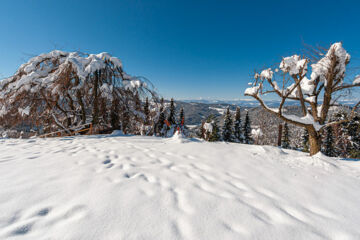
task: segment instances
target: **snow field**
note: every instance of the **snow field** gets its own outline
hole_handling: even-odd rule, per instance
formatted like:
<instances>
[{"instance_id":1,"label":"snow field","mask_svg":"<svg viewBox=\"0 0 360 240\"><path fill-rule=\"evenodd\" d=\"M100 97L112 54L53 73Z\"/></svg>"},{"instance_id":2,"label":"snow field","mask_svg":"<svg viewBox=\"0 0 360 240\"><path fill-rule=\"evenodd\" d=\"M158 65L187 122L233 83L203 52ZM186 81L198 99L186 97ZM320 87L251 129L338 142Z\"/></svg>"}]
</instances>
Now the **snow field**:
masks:
<instances>
[{"instance_id":1,"label":"snow field","mask_svg":"<svg viewBox=\"0 0 360 240\"><path fill-rule=\"evenodd\" d=\"M132 136L90 136L47 139L16 140L12 139L0 140L0 239L205 239L360 239L359 225L360 211L358 204L360 197L360 173L359 162L337 160L318 155L310 158L303 153L266 146L255 146L239 144L211 143L185 139L178 136L172 139Z\"/></svg>"}]
</instances>

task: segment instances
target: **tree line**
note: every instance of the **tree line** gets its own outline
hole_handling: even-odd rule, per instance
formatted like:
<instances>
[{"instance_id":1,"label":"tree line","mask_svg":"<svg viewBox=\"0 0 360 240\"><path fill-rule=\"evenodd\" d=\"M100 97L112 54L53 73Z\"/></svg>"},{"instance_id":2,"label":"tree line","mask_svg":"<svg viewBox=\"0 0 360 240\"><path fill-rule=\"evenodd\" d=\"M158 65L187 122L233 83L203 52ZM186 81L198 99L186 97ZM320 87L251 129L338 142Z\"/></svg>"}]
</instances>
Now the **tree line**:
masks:
<instances>
[{"instance_id":1,"label":"tree line","mask_svg":"<svg viewBox=\"0 0 360 240\"><path fill-rule=\"evenodd\" d=\"M252 137L251 121L247 110L246 114L244 124L242 124L241 116L240 107L236 107L235 116L231 114L229 107L228 107L223 115L224 120L224 124L221 130L218 121L213 114L208 116L206 120L202 122L198 135L201 138L207 141L213 142L217 141L234 142L239 143L252 144L254 141Z\"/></svg>"}]
</instances>

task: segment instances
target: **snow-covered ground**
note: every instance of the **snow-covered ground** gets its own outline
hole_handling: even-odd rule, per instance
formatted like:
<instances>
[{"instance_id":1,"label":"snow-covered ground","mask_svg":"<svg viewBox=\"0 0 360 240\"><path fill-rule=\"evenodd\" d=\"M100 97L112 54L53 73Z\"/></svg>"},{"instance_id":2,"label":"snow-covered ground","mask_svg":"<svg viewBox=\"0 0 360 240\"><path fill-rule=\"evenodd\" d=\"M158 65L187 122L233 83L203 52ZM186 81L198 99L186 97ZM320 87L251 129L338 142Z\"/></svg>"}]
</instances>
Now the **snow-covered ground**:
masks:
<instances>
[{"instance_id":1,"label":"snow-covered ground","mask_svg":"<svg viewBox=\"0 0 360 240\"><path fill-rule=\"evenodd\" d=\"M0 239L71 239L75 240L110 239L135 239L158 240L187 239L191 240L266 239L360 239L360 162L331 159L323 156L308 157L302 152L284 151L275 147L189 141L181 139L164 139L149 137L103 136L88 136L51 139L10 140L0 140Z\"/></svg>"}]
</instances>

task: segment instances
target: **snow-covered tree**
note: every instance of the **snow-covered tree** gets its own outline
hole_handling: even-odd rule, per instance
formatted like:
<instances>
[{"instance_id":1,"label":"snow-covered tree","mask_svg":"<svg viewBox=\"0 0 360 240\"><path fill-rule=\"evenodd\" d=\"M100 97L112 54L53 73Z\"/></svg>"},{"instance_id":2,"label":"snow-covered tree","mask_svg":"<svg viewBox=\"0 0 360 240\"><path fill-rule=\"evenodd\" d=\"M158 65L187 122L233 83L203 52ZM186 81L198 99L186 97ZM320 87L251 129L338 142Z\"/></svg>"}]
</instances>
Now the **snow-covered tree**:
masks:
<instances>
[{"instance_id":1,"label":"snow-covered tree","mask_svg":"<svg viewBox=\"0 0 360 240\"><path fill-rule=\"evenodd\" d=\"M302 136L302 151L305 152L309 152L309 136L308 132L306 128L304 128Z\"/></svg>"},{"instance_id":2,"label":"snow-covered tree","mask_svg":"<svg viewBox=\"0 0 360 240\"><path fill-rule=\"evenodd\" d=\"M171 125L175 125L176 124L176 120L175 115L176 115L175 108L174 100L175 99L171 98L169 110L169 115L167 121L168 119L168 121Z\"/></svg>"},{"instance_id":3,"label":"snow-covered tree","mask_svg":"<svg viewBox=\"0 0 360 240\"><path fill-rule=\"evenodd\" d=\"M325 54L319 54L320 58L311 64L312 72L308 74L308 65L311 59L295 55L283 58L278 69L274 69L269 68L255 74L253 86L245 90L245 95L255 98L265 110L277 116L284 121L307 129L309 133L310 151L310 155L313 155L320 151L321 143L321 131L327 126L337 124L333 122L329 124L328 119L329 108L335 103L336 98L342 90L349 89L360 86L360 76L355 77L352 81L346 83L345 78L346 67L350 61L350 56L343 47L341 43L334 43ZM302 117L292 115L288 115L283 112L283 107L286 100L294 100L299 102L302 110ZM269 94L274 94L279 97L281 101L279 107L276 109L268 107L264 101L263 96ZM360 101L353 109L349 117L352 118L356 108L360 105ZM275 78L277 74L282 78L280 85ZM343 120L348 121L349 119Z\"/></svg>"},{"instance_id":4,"label":"snow-covered tree","mask_svg":"<svg viewBox=\"0 0 360 240\"><path fill-rule=\"evenodd\" d=\"M341 121L348 118L348 114L344 111L340 111L333 115L335 116L331 120L335 122L340 121L340 123L333 125L335 142L334 146L335 150L335 156L338 156L348 158L360 158L360 117L357 115L347 122Z\"/></svg>"},{"instance_id":5,"label":"snow-covered tree","mask_svg":"<svg viewBox=\"0 0 360 240\"><path fill-rule=\"evenodd\" d=\"M251 131L252 131L251 127L251 123L249 115L249 113L247 110L244 123L243 128L244 138L243 143L248 144L252 144L253 142L253 140L251 136Z\"/></svg>"},{"instance_id":6,"label":"snow-covered tree","mask_svg":"<svg viewBox=\"0 0 360 240\"><path fill-rule=\"evenodd\" d=\"M141 77L132 77L124 72L122 64L119 59L106 53L94 54L84 54L77 52L52 51L52 52L34 57L20 67L14 76L5 79L0 82L0 120L2 125L10 127L25 121L45 133L60 130L69 133L88 124L92 123L95 132L117 128L124 122L130 132L137 123L130 122L136 117L143 121L143 112L135 109L137 98L143 99L147 97L157 101L157 96L150 82ZM130 119L128 123L120 118L126 114Z\"/></svg>"},{"instance_id":7,"label":"snow-covered tree","mask_svg":"<svg viewBox=\"0 0 360 240\"><path fill-rule=\"evenodd\" d=\"M348 153L350 158L360 158L360 117L357 115L349 121L348 125L347 125L350 143L349 149Z\"/></svg>"},{"instance_id":8,"label":"snow-covered tree","mask_svg":"<svg viewBox=\"0 0 360 240\"><path fill-rule=\"evenodd\" d=\"M281 147L286 149L290 149L289 131L289 128L287 123L284 124L283 132L282 136Z\"/></svg>"},{"instance_id":9,"label":"snow-covered tree","mask_svg":"<svg viewBox=\"0 0 360 240\"><path fill-rule=\"evenodd\" d=\"M165 132L165 121L166 117L165 115L164 100L165 99L161 98L160 102L159 113L159 117L156 126L156 135L159 136L164 136Z\"/></svg>"},{"instance_id":10,"label":"snow-covered tree","mask_svg":"<svg viewBox=\"0 0 360 240\"><path fill-rule=\"evenodd\" d=\"M252 129L251 132L252 139L254 144L258 145L260 142L263 136L263 132L262 132L261 128L255 128L257 129Z\"/></svg>"},{"instance_id":11,"label":"snow-covered tree","mask_svg":"<svg viewBox=\"0 0 360 240\"><path fill-rule=\"evenodd\" d=\"M150 115L149 102L148 97L146 97L144 107L142 108L144 108L143 112L144 110L145 119L144 123L145 125L149 125Z\"/></svg>"},{"instance_id":12,"label":"snow-covered tree","mask_svg":"<svg viewBox=\"0 0 360 240\"><path fill-rule=\"evenodd\" d=\"M215 117L212 123L212 131L209 137L209 141L212 142L219 141L221 140L220 131L220 130L218 126L218 122L217 121Z\"/></svg>"},{"instance_id":13,"label":"snow-covered tree","mask_svg":"<svg viewBox=\"0 0 360 240\"><path fill-rule=\"evenodd\" d=\"M185 117L184 110L182 107L180 110L179 119L179 123L180 125L184 125L185 123Z\"/></svg>"},{"instance_id":14,"label":"snow-covered tree","mask_svg":"<svg viewBox=\"0 0 360 240\"><path fill-rule=\"evenodd\" d=\"M202 123L202 128L204 132L204 139L211 142L220 141L221 138L218 125L216 118L212 115L210 115L204 123L203 125Z\"/></svg>"},{"instance_id":15,"label":"snow-covered tree","mask_svg":"<svg viewBox=\"0 0 360 240\"><path fill-rule=\"evenodd\" d=\"M200 127L197 132L197 136L202 139L205 139L206 141L206 132L205 125L206 121L202 120Z\"/></svg>"},{"instance_id":16,"label":"snow-covered tree","mask_svg":"<svg viewBox=\"0 0 360 240\"><path fill-rule=\"evenodd\" d=\"M334 143L333 132L332 126L329 126L325 128L325 138L323 142L323 147L322 152L326 155L332 157L336 156L336 155L334 147Z\"/></svg>"},{"instance_id":17,"label":"snow-covered tree","mask_svg":"<svg viewBox=\"0 0 360 240\"><path fill-rule=\"evenodd\" d=\"M232 118L229 107L228 107L224 113L224 124L222 134L223 141L227 142L231 142L234 141L233 130L233 123Z\"/></svg>"},{"instance_id":18,"label":"snow-covered tree","mask_svg":"<svg viewBox=\"0 0 360 240\"><path fill-rule=\"evenodd\" d=\"M240 107L237 107L236 109L234 125L234 137L236 142L243 142L243 138L242 129L241 120Z\"/></svg>"},{"instance_id":19,"label":"snow-covered tree","mask_svg":"<svg viewBox=\"0 0 360 240\"><path fill-rule=\"evenodd\" d=\"M350 147L349 135L348 131L347 122L343 121L344 120L348 118L348 113L345 113L347 112L341 110L334 114L333 118L330 120L333 122L341 122L338 124L333 125L335 138L335 145L334 143L335 149L335 155L338 156L343 157L347 157Z\"/></svg>"}]
</instances>

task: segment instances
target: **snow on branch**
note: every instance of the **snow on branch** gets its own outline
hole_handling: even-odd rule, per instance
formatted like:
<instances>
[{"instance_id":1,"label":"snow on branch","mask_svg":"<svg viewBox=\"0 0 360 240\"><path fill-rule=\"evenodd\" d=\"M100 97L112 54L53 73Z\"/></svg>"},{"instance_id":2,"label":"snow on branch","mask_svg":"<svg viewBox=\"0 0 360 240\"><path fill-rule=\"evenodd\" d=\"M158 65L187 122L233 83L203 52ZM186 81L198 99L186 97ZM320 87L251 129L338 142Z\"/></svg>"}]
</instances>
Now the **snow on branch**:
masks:
<instances>
[{"instance_id":1,"label":"snow on branch","mask_svg":"<svg viewBox=\"0 0 360 240\"><path fill-rule=\"evenodd\" d=\"M108 53L88 54L77 52L67 52L55 50L32 58L26 63L22 64L14 75L0 82L0 116L4 122L12 125L25 120L39 126L43 129L49 129L56 126L62 129L69 129L75 126L87 123L91 121L95 124L99 124L103 126L118 126L120 111L126 111L130 117L139 119L138 114L142 102L146 98L157 99L156 91L152 84L145 78L131 76L124 71L121 61Z\"/></svg>"},{"instance_id":2,"label":"snow on branch","mask_svg":"<svg viewBox=\"0 0 360 240\"><path fill-rule=\"evenodd\" d=\"M333 103L332 99L335 92L345 89L360 86L360 75L356 76L351 85L344 82L346 67L350 60L350 56L343 47L342 43L338 42L331 45L326 54L318 58L317 62L311 64L311 70L309 73L308 64L311 60L296 54L282 59L279 65L280 72L276 69L266 68L259 73L255 73L253 85L245 90L245 95L253 97L258 100L264 109L278 116L285 121L304 127L312 126L315 131L319 131L326 125L328 112L330 107ZM282 113L282 109L285 104L286 100L295 100L299 102L302 109L302 116L298 117L285 115ZM268 108L262 99L262 95L273 94L281 99L278 109ZM281 85L279 80L281 78Z\"/></svg>"}]
</instances>

